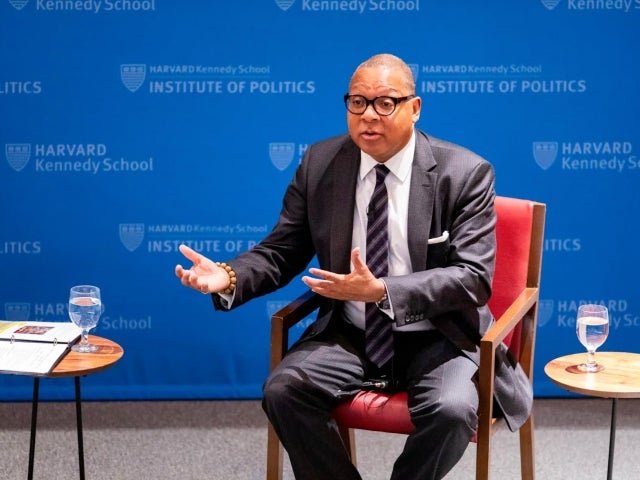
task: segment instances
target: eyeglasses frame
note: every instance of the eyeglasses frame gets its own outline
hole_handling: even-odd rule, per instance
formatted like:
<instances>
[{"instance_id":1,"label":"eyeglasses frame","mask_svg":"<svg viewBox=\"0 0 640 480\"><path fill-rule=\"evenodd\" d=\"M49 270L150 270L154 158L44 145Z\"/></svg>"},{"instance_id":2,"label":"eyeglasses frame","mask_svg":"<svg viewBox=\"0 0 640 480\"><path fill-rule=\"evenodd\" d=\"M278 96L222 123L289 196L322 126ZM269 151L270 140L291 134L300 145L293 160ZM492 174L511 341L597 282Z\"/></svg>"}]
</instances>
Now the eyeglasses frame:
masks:
<instances>
[{"instance_id":1,"label":"eyeglasses frame","mask_svg":"<svg viewBox=\"0 0 640 480\"><path fill-rule=\"evenodd\" d=\"M363 115L366 111L370 104L376 113L381 116L390 116L396 111L398 104L402 103L417 97L417 95L413 94L401 97L383 96L378 96L372 99L369 99L362 95L356 94L353 95L348 93L344 95L343 99L345 106L349 112L355 115ZM389 113L380 113L376 108L375 103L379 98L383 98L392 100L394 104L393 110ZM359 97L363 98L365 102L365 106L364 110L360 113L356 113L350 110L348 105L351 97Z\"/></svg>"}]
</instances>

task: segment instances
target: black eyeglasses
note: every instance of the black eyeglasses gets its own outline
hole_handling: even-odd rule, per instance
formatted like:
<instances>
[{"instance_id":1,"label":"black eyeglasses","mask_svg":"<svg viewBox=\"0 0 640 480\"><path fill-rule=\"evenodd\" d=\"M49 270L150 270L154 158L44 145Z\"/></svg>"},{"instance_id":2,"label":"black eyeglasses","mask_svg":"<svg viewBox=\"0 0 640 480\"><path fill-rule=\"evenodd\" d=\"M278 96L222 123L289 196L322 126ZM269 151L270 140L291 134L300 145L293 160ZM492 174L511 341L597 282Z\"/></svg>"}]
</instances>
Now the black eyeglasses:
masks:
<instances>
[{"instance_id":1,"label":"black eyeglasses","mask_svg":"<svg viewBox=\"0 0 640 480\"><path fill-rule=\"evenodd\" d=\"M363 115L369 105L372 105L377 114L383 116L390 116L396 109L398 104L407 101L416 97L416 95L410 95L398 98L389 96L379 96L372 99L371 100L361 95L353 95L345 94L344 99L345 105L348 111L357 115Z\"/></svg>"}]
</instances>

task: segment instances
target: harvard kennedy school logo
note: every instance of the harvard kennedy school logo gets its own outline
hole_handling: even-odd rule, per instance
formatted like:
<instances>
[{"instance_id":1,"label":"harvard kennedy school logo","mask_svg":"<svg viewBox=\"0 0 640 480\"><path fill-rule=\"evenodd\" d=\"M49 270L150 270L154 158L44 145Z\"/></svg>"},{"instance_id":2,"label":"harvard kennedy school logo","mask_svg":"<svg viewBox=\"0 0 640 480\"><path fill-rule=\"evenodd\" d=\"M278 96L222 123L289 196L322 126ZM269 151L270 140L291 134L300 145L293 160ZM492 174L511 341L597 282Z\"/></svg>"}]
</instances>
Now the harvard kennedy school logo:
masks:
<instances>
[{"instance_id":1,"label":"harvard kennedy school logo","mask_svg":"<svg viewBox=\"0 0 640 480\"><path fill-rule=\"evenodd\" d=\"M9 2L15 9L19 11L23 9L28 2L30 0L9 0Z\"/></svg>"},{"instance_id":2,"label":"harvard kennedy school logo","mask_svg":"<svg viewBox=\"0 0 640 480\"><path fill-rule=\"evenodd\" d=\"M5 153L6 159L9 165L17 172L19 172L26 166L30 159L31 149L31 144L12 144L5 144Z\"/></svg>"},{"instance_id":3,"label":"harvard kennedy school logo","mask_svg":"<svg viewBox=\"0 0 640 480\"><path fill-rule=\"evenodd\" d=\"M295 3L295 0L274 0L277 5L281 10L286 11Z\"/></svg>"},{"instance_id":4,"label":"harvard kennedy school logo","mask_svg":"<svg viewBox=\"0 0 640 480\"><path fill-rule=\"evenodd\" d=\"M120 67L120 76L122 81L126 88L132 92L136 92L144 82L146 75L146 64L122 64Z\"/></svg>"},{"instance_id":5,"label":"harvard kennedy school logo","mask_svg":"<svg viewBox=\"0 0 640 480\"><path fill-rule=\"evenodd\" d=\"M120 239L122 243L128 250L132 252L138 248L142 242L144 238L145 224L137 223L132 224L119 224L119 233Z\"/></svg>"},{"instance_id":6,"label":"harvard kennedy school logo","mask_svg":"<svg viewBox=\"0 0 640 480\"><path fill-rule=\"evenodd\" d=\"M558 142L533 142L533 155L536 162L543 170L547 170L555 161L558 153Z\"/></svg>"},{"instance_id":7,"label":"harvard kennedy school logo","mask_svg":"<svg viewBox=\"0 0 640 480\"><path fill-rule=\"evenodd\" d=\"M554 300L550 299L540 299L538 307L538 318L537 323L539 327L544 327L551 319L554 313L555 308L554 305Z\"/></svg>"},{"instance_id":8,"label":"harvard kennedy school logo","mask_svg":"<svg viewBox=\"0 0 640 480\"><path fill-rule=\"evenodd\" d=\"M549 10L551 10L555 9L560 2L560 0L541 0L542 4Z\"/></svg>"},{"instance_id":9,"label":"harvard kennedy school logo","mask_svg":"<svg viewBox=\"0 0 640 480\"><path fill-rule=\"evenodd\" d=\"M273 142L269 144L269 154L272 164L281 171L284 171L291 163L294 157L295 151L295 144L288 142Z\"/></svg>"},{"instance_id":10,"label":"harvard kennedy school logo","mask_svg":"<svg viewBox=\"0 0 640 480\"><path fill-rule=\"evenodd\" d=\"M30 303L24 302L7 302L4 306L4 315L7 320L16 321L21 321L29 319L30 311Z\"/></svg>"}]
</instances>

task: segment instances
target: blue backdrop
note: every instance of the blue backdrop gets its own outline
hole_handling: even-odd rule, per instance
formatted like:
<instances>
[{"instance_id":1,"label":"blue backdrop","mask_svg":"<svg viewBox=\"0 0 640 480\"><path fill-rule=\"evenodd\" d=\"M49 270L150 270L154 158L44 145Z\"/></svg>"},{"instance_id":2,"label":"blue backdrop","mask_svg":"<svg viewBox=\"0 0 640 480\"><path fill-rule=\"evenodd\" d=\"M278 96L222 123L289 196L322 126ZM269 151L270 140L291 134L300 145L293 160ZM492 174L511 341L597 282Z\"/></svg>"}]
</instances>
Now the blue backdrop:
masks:
<instances>
[{"instance_id":1,"label":"blue backdrop","mask_svg":"<svg viewBox=\"0 0 640 480\"><path fill-rule=\"evenodd\" d=\"M269 315L305 289L299 281L228 314L214 313L209 298L181 286L172 271L181 260L177 246L183 242L222 262L258 242L276 221L284 191L308 144L347 130L342 99L357 63L378 52L396 53L412 65L424 109L418 126L431 134L469 147L495 164L498 194L539 200L548 204L541 305L536 356L535 391L537 396L567 395L547 380L542 368L553 357L582 350L575 336L575 314L580 302L603 302L611 309L611 333L603 349L639 352L640 306L635 278L640 258L635 242L638 237L640 118L640 0L523 0L439 2L434 0L245 0L225 1L115 0L0 0L0 157L0 262L3 280L0 292L0 318L66 321L68 289L79 282L100 285L106 310L96 333L122 344L126 356L112 369L85 379L84 396L91 399L259 398L268 369ZM30 399L32 385L28 378L2 375L0 400ZM60 380L43 382L42 398L70 399L73 389Z\"/></svg>"}]
</instances>

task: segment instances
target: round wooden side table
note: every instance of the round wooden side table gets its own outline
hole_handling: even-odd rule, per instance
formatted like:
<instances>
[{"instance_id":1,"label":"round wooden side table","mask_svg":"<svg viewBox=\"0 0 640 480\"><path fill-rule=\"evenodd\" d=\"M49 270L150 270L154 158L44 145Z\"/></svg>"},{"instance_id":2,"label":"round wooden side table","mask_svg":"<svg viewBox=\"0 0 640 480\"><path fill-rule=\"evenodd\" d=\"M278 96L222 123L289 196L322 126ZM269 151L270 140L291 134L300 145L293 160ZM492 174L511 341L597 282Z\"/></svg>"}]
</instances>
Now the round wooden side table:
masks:
<instances>
[{"instance_id":1,"label":"round wooden side table","mask_svg":"<svg viewBox=\"0 0 640 480\"><path fill-rule=\"evenodd\" d=\"M102 371L114 365L124 354L123 348L115 342L99 336L89 335L89 342L98 346L98 351L90 353L81 353L70 351L65 355L49 374L42 376L42 378L74 377L78 448L80 480L85 480L82 420L80 377ZM28 475L28 480L32 480L34 463L39 387L40 376L34 376L30 441Z\"/></svg>"},{"instance_id":2,"label":"round wooden side table","mask_svg":"<svg viewBox=\"0 0 640 480\"><path fill-rule=\"evenodd\" d=\"M597 352L595 358L597 363L603 366L603 370L593 373L586 373L578 370L577 365L586 362L587 352L578 354L573 354L557 358L547 363L544 369L545 373L556 385L569 391L586 395L605 398L612 398L612 406L607 474L607 479L611 480L612 475L615 440L617 399L622 398L640 398L640 354L623 352Z\"/></svg>"}]
</instances>

